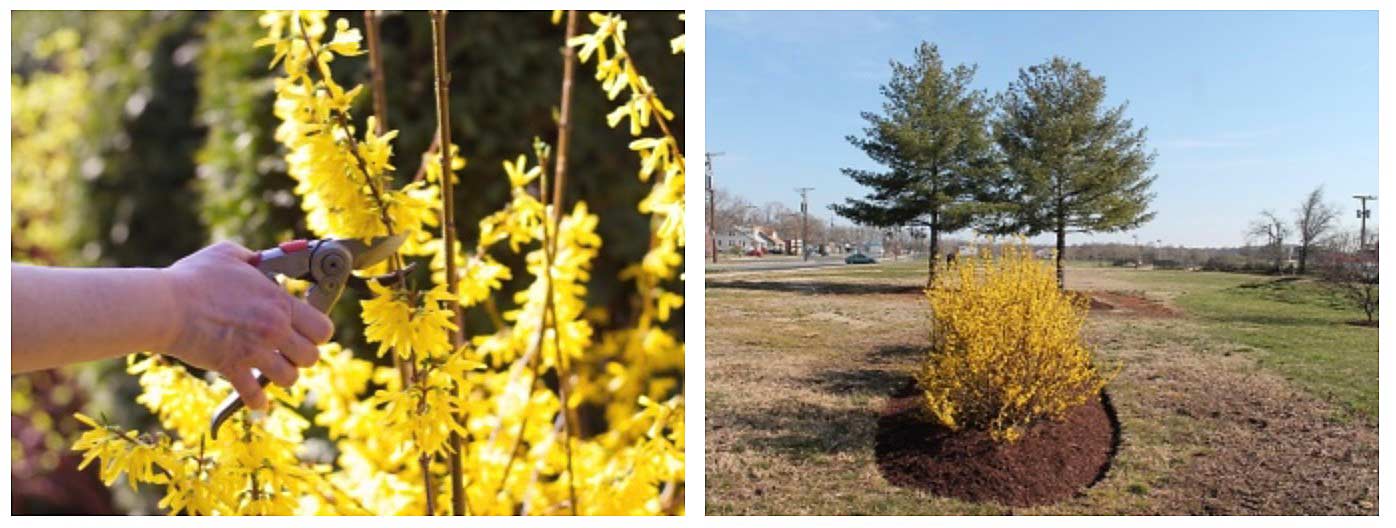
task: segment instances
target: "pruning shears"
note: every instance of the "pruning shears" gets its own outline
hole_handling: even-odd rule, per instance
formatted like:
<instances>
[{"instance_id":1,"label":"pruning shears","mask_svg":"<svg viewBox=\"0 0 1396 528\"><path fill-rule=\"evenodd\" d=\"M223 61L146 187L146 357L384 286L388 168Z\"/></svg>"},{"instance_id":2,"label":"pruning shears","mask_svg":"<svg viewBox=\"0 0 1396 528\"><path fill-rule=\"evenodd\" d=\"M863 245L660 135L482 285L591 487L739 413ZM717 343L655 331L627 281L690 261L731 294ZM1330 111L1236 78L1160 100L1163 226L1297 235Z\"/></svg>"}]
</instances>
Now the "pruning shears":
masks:
<instances>
[{"instance_id":1,"label":"pruning shears","mask_svg":"<svg viewBox=\"0 0 1396 528\"><path fill-rule=\"evenodd\" d=\"M248 262L275 282L279 276L311 282L304 295L304 301L323 313L327 313L340 297L347 283L353 278L350 271L370 267L392 256L407 238L403 232L395 235L374 238L367 242L359 239L335 239L295 240L281 243L276 247L257 252ZM222 424L245 405L237 394L232 394L217 406L211 422L211 436L215 439ZM263 373L253 368L260 386L265 387L271 382Z\"/></svg>"}]
</instances>

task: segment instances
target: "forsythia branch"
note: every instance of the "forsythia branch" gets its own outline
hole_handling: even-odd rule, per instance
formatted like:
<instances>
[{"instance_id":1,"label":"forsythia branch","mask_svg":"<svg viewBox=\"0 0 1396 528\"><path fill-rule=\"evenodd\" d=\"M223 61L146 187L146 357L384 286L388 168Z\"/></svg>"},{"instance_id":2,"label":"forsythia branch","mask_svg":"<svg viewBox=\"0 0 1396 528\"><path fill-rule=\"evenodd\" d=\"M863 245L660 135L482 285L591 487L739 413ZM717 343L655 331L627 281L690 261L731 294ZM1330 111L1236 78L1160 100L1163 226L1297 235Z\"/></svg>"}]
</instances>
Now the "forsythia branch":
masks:
<instances>
[{"instance_id":1,"label":"forsythia branch","mask_svg":"<svg viewBox=\"0 0 1396 528\"><path fill-rule=\"evenodd\" d=\"M451 145L449 98L450 75L445 65L445 24L447 12L443 10L431 11L435 79L439 145ZM451 176L451 157L449 148L437 148L442 176L442 195L443 205L441 226L445 243L445 263L448 293L454 298L458 292L459 277L456 266L455 255L456 233L454 227L454 191ZM450 452L452 515L464 515L468 510L463 480L461 437L454 429L449 436ZM459 302L451 302L451 306L456 326L450 333L453 348L459 349L462 344L463 325L461 308ZM463 415L457 419L464 421Z\"/></svg>"}]
</instances>

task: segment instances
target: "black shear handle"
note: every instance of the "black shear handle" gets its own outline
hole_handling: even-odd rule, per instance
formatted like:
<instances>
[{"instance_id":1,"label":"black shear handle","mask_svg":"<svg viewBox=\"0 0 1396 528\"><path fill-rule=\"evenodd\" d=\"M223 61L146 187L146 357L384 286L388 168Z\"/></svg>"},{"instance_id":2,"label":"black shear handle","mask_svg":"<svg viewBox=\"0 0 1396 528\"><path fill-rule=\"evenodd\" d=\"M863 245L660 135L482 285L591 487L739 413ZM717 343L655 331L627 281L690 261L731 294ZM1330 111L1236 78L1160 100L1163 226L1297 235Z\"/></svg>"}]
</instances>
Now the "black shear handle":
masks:
<instances>
[{"instance_id":1,"label":"black shear handle","mask_svg":"<svg viewBox=\"0 0 1396 528\"><path fill-rule=\"evenodd\" d=\"M246 405L238 394L233 394L228 397L216 407L211 423L210 434L213 439L216 439L219 430L224 422L225 422ZM264 388L271 383L270 379L264 374L254 368L253 370L256 374L256 378L259 385Z\"/></svg>"}]
</instances>

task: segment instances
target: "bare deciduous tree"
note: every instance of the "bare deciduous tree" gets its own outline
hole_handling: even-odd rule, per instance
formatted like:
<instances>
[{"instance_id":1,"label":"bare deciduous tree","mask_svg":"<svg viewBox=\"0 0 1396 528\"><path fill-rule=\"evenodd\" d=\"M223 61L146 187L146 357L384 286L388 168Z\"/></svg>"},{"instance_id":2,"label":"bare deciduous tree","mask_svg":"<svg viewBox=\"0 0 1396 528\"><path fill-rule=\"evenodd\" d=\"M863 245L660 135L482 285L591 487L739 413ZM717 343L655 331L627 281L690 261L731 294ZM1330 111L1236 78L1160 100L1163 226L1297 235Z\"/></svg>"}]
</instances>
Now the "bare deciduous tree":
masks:
<instances>
[{"instance_id":1,"label":"bare deciduous tree","mask_svg":"<svg viewBox=\"0 0 1396 528\"><path fill-rule=\"evenodd\" d=\"M1318 271L1320 280L1364 312L1367 318L1367 324L1373 324L1379 307L1379 270L1378 251L1359 249L1358 235L1350 232L1341 232L1327 239L1327 250L1318 260Z\"/></svg>"},{"instance_id":2,"label":"bare deciduous tree","mask_svg":"<svg viewBox=\"0 0 1396 528\"><path fill-rule=\"evenodd\" d=\"M1284 243L1291 233L1287 224L1271 210L1265 210L1261 212L1260 217L1252 222L1246 233L1247 239L1252 241L1257 240L1264 242L1264 247L1273 260L1275 271L1283 271L1285 257L1284 250Z\"/></svg>"},{"instance_id":3,"label":"bare deciduous tree","mask_svg":"<svg viewBox=\"0 0 1396 528\"><path fill-rule=\"evenodd\" d=\"M1319 186L1307 194L1296 210L1295 226L1298 239L1298 273L1302 275L1307 272L1307 264L1312 250L1317 242L1335 226L1338 214L1338 207L1324 203L1323 187Z\"/></svg>"},{"instance_id":4,"label":"bare deciduous tree","mask_svg":"<svg viewBox=\"0 0 1396 528\"><path fill-rule=\"evenodd\" d=\"M754 219L756 207L741 196L721 188L715 188L713 196L713 216L712 221L714 230L720 234L728 232L734 228L752 223Z\"/></svg>"},{"instance_id":5,"label":"bare deciduous tree","mask_svg":"<svg viewBox=\"0 0 1396 528\"><path fill-rule=\"evenodd\" d=\"M760 206L760 214L762 219L762 223L769 225L779 222L781 217L792 214L791 209L780 202L772 201Z\"/></svg>"}]
</instances>

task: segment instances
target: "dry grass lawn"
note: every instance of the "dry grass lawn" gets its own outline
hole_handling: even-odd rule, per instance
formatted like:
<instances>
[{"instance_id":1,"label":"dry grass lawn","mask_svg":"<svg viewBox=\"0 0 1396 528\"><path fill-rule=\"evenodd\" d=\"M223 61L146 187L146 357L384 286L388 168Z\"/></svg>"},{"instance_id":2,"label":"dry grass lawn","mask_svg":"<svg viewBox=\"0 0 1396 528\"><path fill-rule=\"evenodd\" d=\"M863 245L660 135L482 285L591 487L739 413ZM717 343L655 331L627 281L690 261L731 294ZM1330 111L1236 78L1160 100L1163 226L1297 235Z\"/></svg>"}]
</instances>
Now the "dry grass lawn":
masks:
<instances>
[{"instance_id":1,"label":"dry grass lawn","mask_svg":"<svg viewBox=\"0 0 1396 528\"><path fill-rule=\"evenodd\" d=\"M933 514L1376 514L1378 506L1378 436L1374 417L1353 414L1261 363L1262 351L1218 338L1193 317L1142 317L1127 313L1092 313L1087 334L1103 363L1123 366L1109 389L1122 425L1122 444L1106 478L1074 498L1046 507L1010 508L994 504L973 504L891 486L881 477L874 462L873 443L878 408L892 390L908 378L922 352L928 329L921 289L925 272L918 265L908 263L862 267L713 275L707 283L706 473L708 514ZM1135 274L1069 268L1068 285L1071 289L1132 292L1171 307L1177 292L1139 281Z\"/></svg>"}]
</instances>

